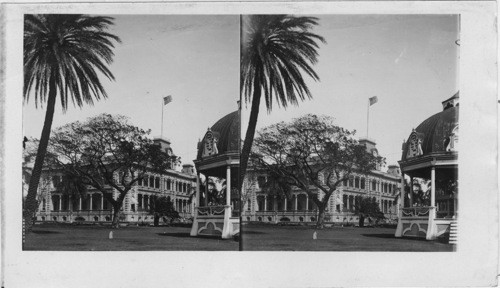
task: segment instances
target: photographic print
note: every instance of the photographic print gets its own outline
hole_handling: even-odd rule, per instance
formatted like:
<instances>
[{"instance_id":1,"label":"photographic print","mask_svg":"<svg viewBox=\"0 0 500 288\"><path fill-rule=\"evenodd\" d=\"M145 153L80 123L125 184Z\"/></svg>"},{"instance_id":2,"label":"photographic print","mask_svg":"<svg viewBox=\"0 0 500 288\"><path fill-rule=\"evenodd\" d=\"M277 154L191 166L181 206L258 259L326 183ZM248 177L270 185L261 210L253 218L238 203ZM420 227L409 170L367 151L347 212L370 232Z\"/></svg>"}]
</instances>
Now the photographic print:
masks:
<instances>
[{"instance_id":1,"label":"photographic print","mask_svg":"<svg viewBox=\"0 0 500 288\"><path fill-rule=\"evenodd\" d=\"M453 251L457 233L458 173L458 136L460 15L287 15L243 15L243 50L242 63L243 93L247 104L245 112L248 129L244 143L252 143L252 130L256 131L251 150L245 179L242 239L244 250L315 251ZM242 151L242 168L246 155L245 145Z\"/></svg>"},{"instance_id":2,"label":"photographic print","mask_svg":"<svg viewBox=\"0 0 500 288\"><path fill-rule=\"evenodd\" d=\"M498 123L496 3L489 1L418 1L248 2L154 2L0 3L2 70L0 177L1 191L2 287L140 287L145 286L200 287L445 287L496 286L498 271Z\"/></svg>"}]
</instances>

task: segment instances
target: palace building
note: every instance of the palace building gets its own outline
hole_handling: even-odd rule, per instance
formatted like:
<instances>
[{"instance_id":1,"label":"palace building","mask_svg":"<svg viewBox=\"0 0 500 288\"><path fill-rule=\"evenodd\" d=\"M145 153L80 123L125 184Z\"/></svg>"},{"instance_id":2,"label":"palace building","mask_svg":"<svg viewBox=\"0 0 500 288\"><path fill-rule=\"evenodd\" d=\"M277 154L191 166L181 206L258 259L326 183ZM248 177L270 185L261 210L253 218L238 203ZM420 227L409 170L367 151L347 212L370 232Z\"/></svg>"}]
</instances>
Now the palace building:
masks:
<instances>
[{"instance_id":1,"label":"palace building","mask_svg":"<svg viewBox=\"0 0 500 288\"><path fill-rule=\"evenodd\" d=\"M120 221L139 224L144 223L152 223L154 218L149 211L149 205L156 197L170 197L175 209L183 219L189 219L193 217L194 204L190 200L192 193L196 188L196 173L193 165L189 164L181 165L180 160L171 162L171 168L162 173L149 173L135 185L127 194L123 203ZM35 220L44 222L48 221L59 222L107 222L112 220L112 206L103 197L101 192L89 186L87 192L75 199L71 196L58 190L60 181L63 181L62 172L45 168L42 172L38 196L40 204ZM161 146L168 154L173 155L169 140L157 138L153 141ZM115 198L118 196L118 192L114 192ZM115 190L110 186L108 190Z\"/></svg>"},{"instance_id":2,"label":"palace building","mask_svg":"<svg viewBox=\"0 0 500 288\"><path fill-rule=\"evenodd\" d=\"M372 197L378 202L380 209L388 220L396 221L398 213L398 199L399 192L402 187L402 178L399 166L391 164L385 172L379 167L368 174L353 173L349 180L343 182L341 186L331 195L325 216L325 222L330 222L348 224L358 224L359 218L355 211L355 206L362 197ZM313 200L309 198L306 192L294 187L290 198L269 195L263 192L259 184L266 183L266 174L250 168L245 186L247 194L242 217L243 221L252 221L273 223L286 222L317 222L318 210ZM375 141L367 139L361 139L359 144L364 144L369 153L378 154ZM324 194L317 188L313 188L320 193L319 198Z\"/></svg>"}]
</instances>

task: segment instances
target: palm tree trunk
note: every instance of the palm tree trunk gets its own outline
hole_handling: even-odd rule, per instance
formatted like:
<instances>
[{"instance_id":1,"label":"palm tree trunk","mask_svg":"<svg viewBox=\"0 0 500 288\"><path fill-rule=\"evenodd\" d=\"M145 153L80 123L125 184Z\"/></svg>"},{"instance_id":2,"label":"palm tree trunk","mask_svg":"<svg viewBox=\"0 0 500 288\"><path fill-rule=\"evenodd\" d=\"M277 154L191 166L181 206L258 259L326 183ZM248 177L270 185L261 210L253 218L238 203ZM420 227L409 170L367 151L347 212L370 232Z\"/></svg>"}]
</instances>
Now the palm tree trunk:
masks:
<instances>
[{"instance_id":1,"label":"palm tree trunk","mask_svg":"<svg viewBox=\"0 0 500 288\"><path fill-rule=\"evenodd\" d=\"M54 114L57 92L55 83L51 81L49 88L47 107L44 124L42 131L39 145L36 156L31 178L30 179L28 193L26 199L26 203L23 215L25 222L25 231L30 233L33 224L32 220L38 207L38 202L36 198L42 170L45 156L46 155Z\"/></svg>"},{"instance_id":2,"label":"palm tree trunk","mask_svg":"<svg viewBox=\"0 0 500 288\"><path fill-rule=\"evenodd\" d=\"M239 180L240 192L242 187L248 164L249 157L253 143L258 117L260 105L261 95L261 89L255 84L254 91L254 95L253 95L251 108L247 131L246 133L242 150L240 157L240 182Z\"/></svg>"}]
</instances>

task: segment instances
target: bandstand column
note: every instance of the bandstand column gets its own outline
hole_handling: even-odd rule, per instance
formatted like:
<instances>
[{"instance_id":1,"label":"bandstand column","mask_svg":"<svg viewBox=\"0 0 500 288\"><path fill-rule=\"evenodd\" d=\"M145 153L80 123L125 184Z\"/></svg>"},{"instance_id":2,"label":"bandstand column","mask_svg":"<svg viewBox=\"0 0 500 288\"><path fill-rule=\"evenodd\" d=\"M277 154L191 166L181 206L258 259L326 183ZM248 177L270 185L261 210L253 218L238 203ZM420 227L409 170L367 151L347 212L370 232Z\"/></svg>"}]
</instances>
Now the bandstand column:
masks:
<instances>
[{"instance_id":1,"label":"bandstand column","mask_svg":"<svg viewBox=\"0 0 500 288\"><path fill-rule=\"evenodd\" d=\"M101 205L100 210L104 210L104 204L103 206L104 202L104 198L102 194L101 195Z\"/></svg>"},{"instance_id":2,"label":"bandstand column","mask_svg":"<svg viewBox=\"0 0 500 288\"><path fill-rule=\"evenodd\" d=\"M309 195L306 195L306 207L305 211L309 211Z\"/></svg>"},{"instance_id":3,"label":"bandstand column","mask_svg":"<svg viewBox=\"0 0 500 288\"><path fill-rule=\"evenodd\" d=\"M268 211L267 202L267 195L265 195L264 198L264 211Z\"/></svg>"},{"instance_id":4,"label":"bandstand column","mask_svg":"<svg viewBox=\"0 0 500 288\"><path fill-rule=\"evenodd\" d=\"M92 205L93 203L92 204L93 200L92 202L93 197L93 193L90 194L89 207L89 211L92 211L93 209Z\"/></svg>"},{"instance_id":5,"label":"bandstand column","mask_svg":"<svg viewBox=\"0 0 500 288\"><path fill-rule=\"evenodd\" d=\"M298 199L297 195L294 195L295 200L294 203L295 201L294 205L295 203L294 209L295 211L298 210Z\"/></svg>"},{"instance_id":6,"label":"bandstand column","mask_svg":"<svg viewBox=\"0 0 500 288\"><path fill-rule=\"evenodd\" d=\"M284 203L284 211L287 211L287 199L285 196Z\"/></svg>"},{"instance_id":7,"label":"bandstand column","mask_svg":"<svg viewBox=\"0 0 500 288\"><path fill-rule=\"evenodd\" d=\"M231 205L230 200L231 194L230 196L231 190L231 169L230 165L228 165L226 171L226 205Z\"/></svg>"},{"instance_id":8,"label":"bandstand column","mask_svg":"<svg viewBox=\"0 0 500 288\"><path fill-rule=\"evenodd\" d=\"M80 195L79 200L79 205L78 210L81 211L82 209L82 199Z\"/></svg>"},{"instance_id":9,"label":"bandstand column","mask_svg":"<svg viewBox=\"0 0 500 288\"><path fill-rule=\"evenodd\" d=\"M431 201L430 206L434 207L435 205L435 179L435 167L434 165L431 169Z\"/></svg>"},{"instance_id":10,"label":"bandstand column","mask_svg":"<svg viewBox=\"0 0 500 288\"><path fill-rule=\"evenodd\" d=\"M59 195L59 208L58 206L59 209L57 210L62 211L62 195L63 194Z\"/></svg>"},{"instance_id":11,"label":"bandstand column","mask_svg":"<svg viewBox=\"0 0 500 288\"><path fill-rule=\"evenodd\" d=\"M409 203L409 207L413 207L413 176L410 176L410 188Z\"/></svg>"},{"instance_id":12,"label":"bandstand column","mask_svg":"<svg viewBox=\"0 0 500 288\"><path fill-rule=\"evenodd\" d=\"M400 200L401 202L400 207L403 208L404 208L405 202L405 197L406 197L405 193L405 189L404 184L405 175L406 174L402 173L402 179L401 181L403 182L401 186L402 187L401 190L401 196Z\"/></svg>"}]
</instances>

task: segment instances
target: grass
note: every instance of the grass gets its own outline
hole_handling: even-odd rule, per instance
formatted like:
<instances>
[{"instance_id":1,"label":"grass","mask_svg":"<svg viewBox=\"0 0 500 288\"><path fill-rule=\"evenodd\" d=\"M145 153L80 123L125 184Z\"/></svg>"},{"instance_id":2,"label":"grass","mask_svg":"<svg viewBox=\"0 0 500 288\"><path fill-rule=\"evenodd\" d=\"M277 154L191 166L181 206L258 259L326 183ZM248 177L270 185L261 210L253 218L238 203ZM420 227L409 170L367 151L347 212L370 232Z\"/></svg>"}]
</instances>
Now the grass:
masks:
<instances>
[{"instance_id":1,"label":"grass","mask_svg":"<svg viewBox=\"0 0 500 288\"><path fill-rule=\"evenodd\" d=\"M24 250L69 251L224 251L237 251L239 243L234 240L224 240L214 237L189 237L190 227L143 227L131 226L113 230L108 226L83 226L63 224L44 224L35 226L32 233L27 235ZM303 226L285 226L254 224L243 225L243 247L245 251L380 251L425 252L454 251L454 246L436 241L428 241L421 239L399 238L394 237L395 228L376 228L338 227L327 228L317 231L317 240L311 239L315 228ZM109 231L113 231L113 239L109 239Z\"/></svg>"},{"instance_id":2,"label":"grass","mask_svg":"<svg viewBox=\"0 0 500 288\"><path fill-rule=\"evenodd\" d=\"M338 227L326 228L323 230L317 230L317 240L313 240L314 227L294 226L281 226L257 224L249 224L243 226L243 249L247 251L389 251L412 252L427 252L454 251L454 246L436 241L427 241L423 239L399 238L394 238L395 228L369 228L347 227Z\"/></svg>"},{"instance_id":3,"label":"grass","mask_svg":"<svg viewBox=\"0 0 500 288\"><path fill-rule=\"evenodd\" d=\"M144 226L140 227L136 226L122 227L118 229L112 229L108 226L80 226L64 224L45 224L33 226L33 231L26 236L24 250L70 251L193 251L225 251L238 251L238 242L234 240L222 240L221 238L193 237L189 235L190 231L190 227L148 227ZM113 239L109 239L110 231L113 231Z\"/></svg>"}]
</instances>

